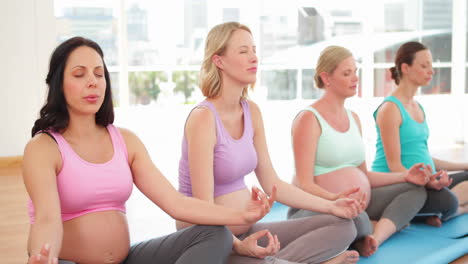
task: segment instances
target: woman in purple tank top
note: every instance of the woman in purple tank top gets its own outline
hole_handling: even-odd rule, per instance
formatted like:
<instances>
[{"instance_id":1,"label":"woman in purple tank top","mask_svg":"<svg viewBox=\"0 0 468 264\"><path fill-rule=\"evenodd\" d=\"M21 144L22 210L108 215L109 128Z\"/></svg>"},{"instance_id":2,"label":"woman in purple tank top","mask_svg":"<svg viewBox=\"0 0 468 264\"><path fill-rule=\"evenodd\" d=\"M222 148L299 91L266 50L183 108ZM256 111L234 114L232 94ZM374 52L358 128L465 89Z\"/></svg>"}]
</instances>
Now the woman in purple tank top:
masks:
<instances>
[{"instance_id":1,"label":"woman in purple tank top","mask_svg":"<svg viewBox=\"0 0 468 264\"><path fill-rule=\"evenodd\" d=\"M206 99L191 112L186 123L182 147L182 155L179 166L179 191L188 196L192 196L213 203L239 209L245 208L251 196L244 183L244 176L254 171L262 187L268 194L277 189L277 201L293 207L324 212L320 217L305 218L276 222L229 226L234 238L233 252L227 263L356 263L358 259L358 252L346 250L357 234L351 219L361 213L365 204L363 195L356 199L345 198L334 201L329 201L307 193L292 185L281 180L273 169L267 149L262 118L258 106L247 98L249 88L253 87L256 81L257 63L256 48L249 28L236 22L228 22L214 27L208 34L205 49L205 54L201 71L201 89ZM179 221L176 226L180 229L191 224Z\"/></svg>"},{"instance_id":2,"label":"woman in purple tank top","mask_svg":"<svg viewBox=\"0 0 468 264\"><path fill-rule=\"evenodd\" d=\"M125 129L118 129L112 125L114 118L110 80L101 49L95 42L76 36L64 42L57 47L51 57L49 71L46 81L49 87L47 100L32 130L32 137L25 149L23 164L23 178L32 202L32 220L28 242L29 264L86 263L118 263L125 264L158 263L205 263L218 264L225 261L232 248L232 235L225 227L216 225L240 225L254 223L268 212L273 200L257 189L246 208L238 210L186 197L177 192L152 162L143 144L136 135ZM150 200L174 218L207 226L194 226L160 238L141 242L131 246L124 205L131 192L134 183Z\"/></svg>"}]
</instances>

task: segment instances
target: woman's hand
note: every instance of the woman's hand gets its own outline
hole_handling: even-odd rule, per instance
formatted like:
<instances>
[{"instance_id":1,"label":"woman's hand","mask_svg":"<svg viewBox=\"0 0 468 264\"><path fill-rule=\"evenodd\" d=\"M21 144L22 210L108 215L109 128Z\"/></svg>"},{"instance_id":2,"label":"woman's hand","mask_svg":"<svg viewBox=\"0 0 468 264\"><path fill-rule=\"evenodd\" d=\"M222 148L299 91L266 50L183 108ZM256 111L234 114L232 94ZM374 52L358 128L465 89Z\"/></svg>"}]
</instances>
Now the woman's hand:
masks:
<instances>
[{"instance_id":1,"label":"woman's hand","mask_svg":"<svg viewBox=\"0 0 468 264\"><path fill-rule=\"evenodd\" d=\"M356 199L350 198L340 198L332 202L330 213L334 215L343 218L352 219L358 216L366 207L366 194L361 191Z\"/></svg>"},{"instance_id":2,"label":"woman's hand","mask_svg":"<svg viewBox=\"0 0 468 264\"><path fill-rule=\"evenodd\" d=\"M234 243L233 248L236 253L240 255L258 258L262 259L266 257L266 256L270 256L274 255L279 251L280 247L280 243L276 235L273 236L268 230L261 230L246 237L243 241L237 239ZM257 240L265 236L268 238L268 245L265 247L258 246Z\"/></svg>"},{"instance_id":3,"label":"woman's hand","mask_svg":"<svg viewBox=\"0 0 468 264\"><path fill-rule=\"evenodd\" d=\"M272 189L271 196L269 197L257 187L252 187L251 198L246 207L244 211L244 219L247 224L251 224L256 222L262 218L268 213L276 198L277 188L275 184Z\"/></svg>"},{"instance_id":4,"label":"woman's hand","mask_svg":"<svg viewBox=\"0 0 468 264\"><path fill-rule=\"evenodd\" d=\"M342 198L353 198L350 196L355 196L359 197L363 194L360 191L360 187L354 187L336 194L335 199L332 200L336 200Z\"/></svg>"},{"instance_id":5,"label":"woman's hand","mask_svg":"<svg viewBox=\"0 0 468 264\"><path fill-rule=\"evenodd\" d=\"M430 165L426 165L422 163L418 163L418 164L413 165L410 169L406 171L405 180L406 182L415 184L416 185L425 186L428 182L432 171Z\"/></svg>"},{"instance_id":6,"label":"woman's hand","mask_svg":"<svg viewBox=\"0 0 468 264\"><path fill-rule=\"evenodd\" d=\"M50 249L50 245L47 243L42 246L42 247L39 254L34 255L30 256L28 260L28 264L58 264L58 259L56 258L49 260Z\"/></svg>"},{"instance_id":7,"label":"woman's hand","mask_svg":"<svg viewBox=\"0 0 468 264\"><path fill-rule=\"evenodd\" d=\"M440 190L445 187L447 187L452 183L453 179L449 177L446 171L441 170L441 171L438 172L430 176L430 178L426 186L428 188L436 190Z\"/></svg>"}]
</instances>

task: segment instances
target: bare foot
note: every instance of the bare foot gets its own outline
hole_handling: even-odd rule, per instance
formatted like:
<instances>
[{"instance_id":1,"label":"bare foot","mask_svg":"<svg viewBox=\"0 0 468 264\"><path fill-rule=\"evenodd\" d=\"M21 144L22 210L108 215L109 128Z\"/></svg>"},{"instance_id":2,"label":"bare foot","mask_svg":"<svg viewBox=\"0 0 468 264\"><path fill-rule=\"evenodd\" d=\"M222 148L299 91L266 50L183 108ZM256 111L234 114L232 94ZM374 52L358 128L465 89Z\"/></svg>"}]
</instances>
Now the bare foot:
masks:
<instances>
[{"instance_id":1,"label":"bare foot","mask_svg":"<svg viewBox=\"0 0 468 264\"><path fill-rule=\"evenodd\" d=\"M437 216L431 216L427 218L426 219L425 221L427 225L429 225L437 227L441 227L442 223L440 218Z\"/></svg>"},{"instance_id":2,"label":"bare foot","mask_svg":"<svg viewBox=\"0 0 468 264\"><path fill-rule=\"evenodd\" d=\"M354 246L357 250L361 256L368 257L374 254L376 251L378 247L378 242L372 235L368 235L354 243Z\"/></svg>"},{"instance_id":3,"label":"bare foot","mask_svg":"<svg viewBox=\"0 0 468 264\"><path fill-rule=\"evenodd\" d=\"M357 251L353 250L350 250L346 251L336 257L322 263L325 264L353 264L358 262L359 260L359 254Z\"/></svg>"}]
</instances>

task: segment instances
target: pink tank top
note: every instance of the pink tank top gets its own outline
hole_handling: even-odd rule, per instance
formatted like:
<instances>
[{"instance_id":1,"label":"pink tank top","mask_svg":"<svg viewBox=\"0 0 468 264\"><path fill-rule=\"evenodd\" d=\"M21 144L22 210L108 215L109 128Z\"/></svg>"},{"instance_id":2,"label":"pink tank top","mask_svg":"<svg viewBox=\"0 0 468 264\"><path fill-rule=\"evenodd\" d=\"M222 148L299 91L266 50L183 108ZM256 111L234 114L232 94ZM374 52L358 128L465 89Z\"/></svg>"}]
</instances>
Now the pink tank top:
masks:
<instances>
[{"instance_id":1,"label":"pink tank top","mask_svg":"<svg viewBox=\"0 0 468 264\"><path fill-rule=\"evenodd\" d=\"M123 138L118 128L110 124L107 128L112 141L114 152L112 159L105 163L101 164L96 164L85 161L75 152L61 134L53 132L49 132L55 139L58 145L62 160L62 167L57 177L57 187L60 201L62 221L66 221L89 213L101 211L114 210L125 212L125 203L131 194L133 186L133 180L128 161L127 149ZM30 199L28 205L30 220L34 224L34 207Z\"/></svg>"}]
</instances>

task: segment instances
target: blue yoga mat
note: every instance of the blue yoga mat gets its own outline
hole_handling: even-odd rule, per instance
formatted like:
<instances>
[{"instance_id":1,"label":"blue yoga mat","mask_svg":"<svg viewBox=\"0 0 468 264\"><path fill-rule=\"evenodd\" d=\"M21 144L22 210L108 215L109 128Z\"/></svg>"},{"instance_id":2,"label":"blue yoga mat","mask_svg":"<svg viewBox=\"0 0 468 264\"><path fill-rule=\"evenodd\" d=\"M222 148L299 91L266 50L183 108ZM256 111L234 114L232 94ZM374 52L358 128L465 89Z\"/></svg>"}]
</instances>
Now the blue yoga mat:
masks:
<instances>
[{"instance_id":1,"label":"blue yoga mat","mask_svg":"<svg viewBox=\"0 0 468 264\"><path fill-rule=\"evenodd\" d=\"M422 232L427 232L431 235L449 238L460 238L468 235L468 214L456 217L448 221L443 223L442 227L435 227L427 225L423 223L411 223L411 225L404 230L408 230ZM287 219L287 212L289 207L285 205L275 201L270 211L260 222L264 222L281 221Z\"/></svg>"},{"instance_id":2,"label":"blue yoga mat","mask_svg":"<svg viewBox=\"0 0 468 264\"><path fill-rule=\"evenodd\" d=\"M289 207L285 205L278 202L275 202L271 208L269 213L262 218L259 222L269 222L282 221L287 219L287 212L289 208Z\"/></svg>"},{"instance_id":3,"label":"blue yoga mat","mask_svg":"<svg viewBox=\"0 0 468 264\"><path fill-rule=\"evenodd\" d=\"M416 231L429 233L432 235L443 237L452 238L459 238L468 235L468 213L454 218L446 222L443 222L441 227L435 227L427 225L423 223L413 223L406 229Z\"/></svg>"},{"instance_id":4,"label":"blue yoga mat","mask_svg":"<svg viewBox=\"0 0 468 264\"><path fill-rule=\"evenodd\" d=\"M441 228L432 227L421 223L413 223L407 228L394 235L383 244L374 255L368 258L361 257L359 264L389 264L400 263L423 264L435 264L448 263L468 253L468 237L465 236L468 234L468 215L464 215L455 218L443 223ZM270 211L260 222L269 222L286 220L289 207L276 201Z\"/></svg>"},{"instance_id":5,"label":"blue yoga mat","mask_svg":"<svg viewBox=\"0 0 468 264\"><path fill-rule=\"evenodd\" d=\"M377 252L372 256L367 258L362 256L360 259L359 264L372 264L376 263L381 264L407 263L416 264L437 264L448 263L468 253L468 237L457 239L427 235L423 232L417 232L405 229L390 237L384 244L380 246Z\"/></svg>"}]
</instances>

